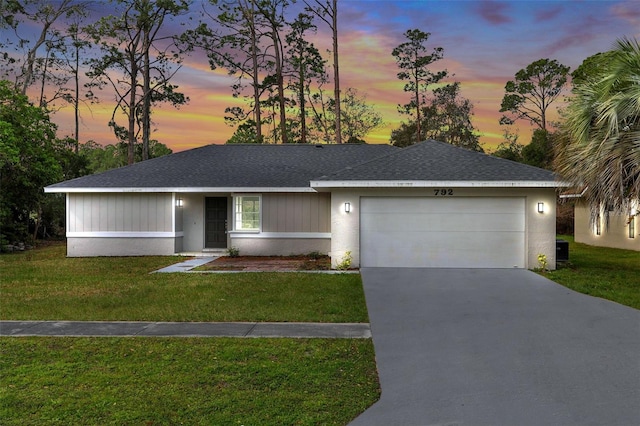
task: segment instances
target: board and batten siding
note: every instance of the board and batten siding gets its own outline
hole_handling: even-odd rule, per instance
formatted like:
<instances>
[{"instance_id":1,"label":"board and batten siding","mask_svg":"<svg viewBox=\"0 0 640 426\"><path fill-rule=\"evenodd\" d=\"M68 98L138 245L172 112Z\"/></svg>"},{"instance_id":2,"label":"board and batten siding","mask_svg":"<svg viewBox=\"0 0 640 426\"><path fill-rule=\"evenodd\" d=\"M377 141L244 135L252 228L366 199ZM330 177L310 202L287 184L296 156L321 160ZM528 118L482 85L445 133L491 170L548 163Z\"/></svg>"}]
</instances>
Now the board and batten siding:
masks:
<instances>
[{"instance_id":1,"label":"board and batten siding","mask_svg":"<svg viewBox=\"0 0 640 426\"><path fill-rule=\"evenodd\" d=\"M331 198L329 193L319 193L315 194L309 193L264 193L262 197L262 232L290 232L323 233L330 232L330 218Z\"/></svg>"},{"instance_id":2,"label":"board and batten siding","mask_svg":"<svg viewBox=\"0 0 640 426\"><path fill-rule=\"evenodd\" d=\"M331 246L331 195L327 193L261 193L261 227L260 232L232 232L229 241L230 246L239 249L241 254L250 255L280 255L303 254L313 252L328 253Z\"/></svg>"},{"instance_id":3,"label":"board and batten siding","mask_svg":"<svg viewBox=\"0 0 640 426\"><path fill-rule=\"evenodd\" d=\"M170 255L182 249L182 237L175 230L174 219L181 213L175 211L173 194L169 193L67 193L67 257L113 256Z\"/></svg>"},{"instance_id":4,"label":"board and batten siding","mask_svg":"<svg viewBox=\"0 0 640 426\"><path fill-rule=\"evenodd\" d=\"M104 194L72 194L67 194L69 210L67 228L67 233L106 232L174 232L172 221L172 194L168 193Z\"/></svg>"}]
</instances>

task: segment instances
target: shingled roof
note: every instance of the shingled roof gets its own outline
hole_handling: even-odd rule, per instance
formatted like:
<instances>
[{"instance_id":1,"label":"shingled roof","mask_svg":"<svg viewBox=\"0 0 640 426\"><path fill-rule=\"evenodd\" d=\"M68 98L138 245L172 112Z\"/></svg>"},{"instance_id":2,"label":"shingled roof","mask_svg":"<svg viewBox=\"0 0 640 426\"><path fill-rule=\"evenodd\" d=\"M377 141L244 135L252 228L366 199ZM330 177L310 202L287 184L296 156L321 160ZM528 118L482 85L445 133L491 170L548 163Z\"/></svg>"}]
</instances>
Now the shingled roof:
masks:
<instances>
[{"instance_id":1,"label":"shingled roof","mask_svg":"<svg viewBox=\"0 0 640 426\"><path fill-rule=\"evenodd\" d=\"M429 182L447 182L474 185L481 182L487 185L512 185L555 186L556 175L549 171L457 147L441 142L430 140L402 149L387 145L359 145L355 144L327 145L210 145L59 183L46 188L46 192L159 191L264 190L309 190L313 188L339 186L371 186L375 181L380 186L392 186L405 182L428 186Z\"/></svg>"},{"instance_id":2,"label":"shingled roof","mask_svg":"<svg viewBox=\"0 0 640 426\"><path fill-rule=\"evenodd\" d=\"M457 147L447 143L430 140L399 150L391 152L367 162L325 175L314 180L313 186L327 186L327 182L342 182L349 186L348 182L361 181L397 181L448 182L553 182L557 179L552 172L542 169Z\"/></svg>"},{"instance_id":3,"label":"shingled roof","mask_svg":"<svg viewBox=\"0 0 640 426\"><path fill-rule=\"evenodd\" d=\"M374 159L401 149L387 145L344 144L340 145L210 145L169 155L100 173L58 183L47 187L47 192L63 192L85 190L133 190L137 189L159 191L163 189L168 190L258 188L309 188L310 181L314 178Z\"/></svg>"}]
</instances>

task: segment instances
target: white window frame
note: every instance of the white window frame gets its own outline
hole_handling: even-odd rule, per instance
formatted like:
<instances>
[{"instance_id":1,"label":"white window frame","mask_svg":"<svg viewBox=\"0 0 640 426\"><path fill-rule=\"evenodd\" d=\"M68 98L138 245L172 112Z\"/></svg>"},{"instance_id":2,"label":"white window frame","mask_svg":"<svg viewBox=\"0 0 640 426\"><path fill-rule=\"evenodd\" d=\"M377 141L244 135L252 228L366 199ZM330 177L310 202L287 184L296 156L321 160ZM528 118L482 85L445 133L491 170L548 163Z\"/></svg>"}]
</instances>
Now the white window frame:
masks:
<instances>
[{"instance_id":1,"label":"white window frame","mask_svg":"<svg viewBox=\"0 0 640 426\"><path fill-rule=\"evenodd\" d=\"M262 219L262 196L259 194L237 194L233 196L233 231L246 232L258 233L261 231ZM257 198L258 207L257 228L243 228L243 222L242 218L243 213L241 210L243 203L244 198Z\"/></svg>"}]
</instances>

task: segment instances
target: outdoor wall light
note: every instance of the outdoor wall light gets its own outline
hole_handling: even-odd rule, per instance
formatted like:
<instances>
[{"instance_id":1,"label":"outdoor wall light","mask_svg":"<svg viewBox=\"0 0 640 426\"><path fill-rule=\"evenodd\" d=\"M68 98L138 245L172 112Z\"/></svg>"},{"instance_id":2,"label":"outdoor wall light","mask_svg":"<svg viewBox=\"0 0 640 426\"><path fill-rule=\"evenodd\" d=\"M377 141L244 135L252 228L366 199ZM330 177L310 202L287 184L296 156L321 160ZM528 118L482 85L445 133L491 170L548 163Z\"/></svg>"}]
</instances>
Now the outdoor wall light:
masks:
<instances>
[{"instance_id":1,"label":"outdoor wall light","mask_svg":"<svg viewBox=\"0 0 640 426\"><path fill-rule=\"evenodd\" d=\"M351 203L349 202L345 202L344 205L344 209L346 213L350 213L351 211Z\"/></svg>"},{"instance_id":2,"label":"outdoor wall light","mask_svg":"<svg viewBox=\"0 0 640 426\"><path fill-rule=\"evenodd\" d=\"M183 207L184 204L183 199L179 198L177 198L176 201L176 206L179 207Z\"/></svg>"},{"instance_id":3,"label":"outdoor wall light","mask_svg":"<svg viewBox=\"0 0 640 426\"><path fill-rule=\"evenodd\" d=\"M543 202L539 202L537 205L537 212L542 214L543 212L544 214L544 204Z\"/></svg>"}]
</instances>

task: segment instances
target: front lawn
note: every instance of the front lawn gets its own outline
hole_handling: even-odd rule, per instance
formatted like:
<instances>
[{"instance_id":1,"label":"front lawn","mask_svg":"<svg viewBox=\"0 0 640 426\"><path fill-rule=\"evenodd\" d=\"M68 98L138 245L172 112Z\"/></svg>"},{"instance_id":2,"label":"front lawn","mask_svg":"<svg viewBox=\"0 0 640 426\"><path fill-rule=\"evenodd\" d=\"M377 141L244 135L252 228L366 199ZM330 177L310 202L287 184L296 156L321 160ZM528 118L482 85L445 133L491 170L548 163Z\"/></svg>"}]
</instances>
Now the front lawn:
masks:
<instances>
[{"instance_id":1,"label":"front lawn","mask_svg":"<svg viewBox=\"0 0 640 426\"><path fill-rule=\"evenodd\" d=\"M0 422L4 425L283 425L345 425L378 399L379 393L372 340L323 339L123 338L62 338L40 337L16 338L2 337L0 341Z\"/></svg>"},{"instance_id":2,"label":"front lawn","mask_svg":"<svg viewBox=\"0 0 640 426\"><path fill-rule=\"evenodd\" d=\"M125 425L244 425L346 425L379 398L379 387L372 339L110 338L1 337L0 342L0 421L3 425ZM113 258L67 259L62 245L27 252L0 256L0 318L8 320L270 321L368 322L360 275L334 275L294 273L200 274L152 274L148 273L179 261L176 257Z\"/></svg>"},{"instance_id":3,"label":"front lawn","mask_svg":"<svg viewBox=\"0 0 640 426\"><path fill-rule=\"evenodd\" d=\"M573 236L559 236L559 238L569 241L569 262L565 265L559 262L557 270L545 273L548 278L562 285L582 293L614 301L640 310L640 252L634 251L591 246L574 242Z\"/></svg>"},{"instance_id":4,"label":"front lawn","mask_svg":"<svg viewBox=\"0 0 640 426\"><path fill-rule=\"evenodd\" d=\"M369 322L359 274L252 273L234 274L150 274L150 272L180 261L179 257L65 258L65 246L60 245L16 254L0 255L1 283L0 318L6 320L58 320L205 321Z\"/></svg>"}]
</instances>

